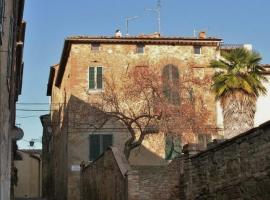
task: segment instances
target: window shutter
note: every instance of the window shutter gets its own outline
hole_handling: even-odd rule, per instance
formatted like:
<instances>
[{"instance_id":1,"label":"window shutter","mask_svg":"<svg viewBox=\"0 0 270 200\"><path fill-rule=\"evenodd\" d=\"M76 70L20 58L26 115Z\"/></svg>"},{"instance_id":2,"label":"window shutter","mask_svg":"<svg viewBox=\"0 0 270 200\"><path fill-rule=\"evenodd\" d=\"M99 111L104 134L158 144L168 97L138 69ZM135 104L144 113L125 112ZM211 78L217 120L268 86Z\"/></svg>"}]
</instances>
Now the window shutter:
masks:
<instances>
[{"instance_id":1,"label":"window shutter","mask_svg":"<svg viewBox=\"0 0 270 200\"><path fill-rule=\"evenodd\" d=\"M89 70L89 89L95 89L95 68L94 67L90 67Z\"/></svg>"},{"instance_id":2,"label":"window shutter","mask_svg":"<svg viewBox=\"0 0 270 200\"><path fill-rule=\"evenodd\" d=\"M102 77L103 71L102 67L97 67L97 89L102 89L103 87L103 85L102 80L103 82Z\"/></svg>"},{"instance_id":3,"label":"window shutter","mask_svg":"<svg viewBox=\"0 0 270 200\"><path fill-rule=\"evenodd\" d=\"M175 105L179 105L180 101L179 88L179 72L177 66L170 64L169 64L165 66L163 70L163 92L164 96L168 99L169 102Z\"/></svg>"},{"instance_id":4,"label":"window shutter","mask_svg":"<svg viewBox=\"0 0 270 200\"><path fill-rule=\"evenodd\" d=\"M112 135L102 135L103 137L103 151L104 151L110 146L112 146Z\"/></svg>"},{"instance_id":5,"label":"window shutter","mask_svg":"<svg viewBox=\"0 0 270 200\"><path fill-rule=\"evenodd\" d=\"M90 154L89 158L91 161L96 159L100 154L101 153L100 150L100 135L90 135L89 139L90 141L89 140L90 148Z\"/></svg>"}]
</instances>

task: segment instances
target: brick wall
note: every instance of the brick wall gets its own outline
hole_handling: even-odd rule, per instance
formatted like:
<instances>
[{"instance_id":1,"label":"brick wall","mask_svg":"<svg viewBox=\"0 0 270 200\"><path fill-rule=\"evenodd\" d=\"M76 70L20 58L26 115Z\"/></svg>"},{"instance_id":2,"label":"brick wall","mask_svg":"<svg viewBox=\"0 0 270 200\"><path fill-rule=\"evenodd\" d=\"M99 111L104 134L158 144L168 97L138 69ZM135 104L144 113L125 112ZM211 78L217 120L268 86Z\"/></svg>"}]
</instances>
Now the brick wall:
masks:
<instances>
[{"instance_id":1,"label":"brick wall","mask_svg":"<svg viewBox=\"0 0 270 200\"><path fill-rule=\"evenodd\" d=\"M270 122L268 122L255 129L253 129L236 137L226 141L196 155L192 156L187 155L182 157L180 166L181 168L180 185L181 199L247 199L270 199Z\"/></svg>"}]
</instances>

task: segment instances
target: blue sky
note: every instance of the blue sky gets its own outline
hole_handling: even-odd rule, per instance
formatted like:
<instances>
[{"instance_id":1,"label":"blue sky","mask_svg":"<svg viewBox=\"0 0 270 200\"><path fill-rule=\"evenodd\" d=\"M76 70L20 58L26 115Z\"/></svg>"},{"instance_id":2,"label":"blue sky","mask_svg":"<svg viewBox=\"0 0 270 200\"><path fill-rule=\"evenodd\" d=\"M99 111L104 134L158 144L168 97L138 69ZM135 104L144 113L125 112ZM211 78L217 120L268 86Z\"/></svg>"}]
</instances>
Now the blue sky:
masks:
<instances>
[{"instance_id":1,"label":"blue sky","mask_svg":"<svg viewBox=\"0 0 270 200\"><path fill-rule=\"evenodd\" d=\"M19 103L49 103L49 98L45 96L49 70L50 66L59 62L65 37L73 35L104 35L109 36L113 35L115 30L119 29L125 34L125 17L139 16L139 18L130 22L129 31L131 35L143 33L151 33L157 31L156 14L151 12L145 12L145 8L154 8L156 5L156 0L48 0L27 0L25 5L24 18L27 23L26 37L24 53L24 60L25 64L22 94L19 98ZM198 31L205 30L209 36L215 36L223 39L225 43L251 43L256 50L260 52L263 58L263 63L270 63L270 26L268 25L270 21L270 16L269 12L270 4L270 0L255 0L251 1L243 0L206 0L202 1L196 0L162 0L161 17L161 34L169 36L192 36L194 28ZM17 124L24 129L25 134L24 139L18 142L20 148L29 148L27 141L41 138L42 132L39 116L48 112L44 111L17 111ZM42 105L22 104L18 104L16 108L21 109L48 110L48 104ZM35 147L40 148L42 143L36 142Z\"/></svg>"}]
</instances>

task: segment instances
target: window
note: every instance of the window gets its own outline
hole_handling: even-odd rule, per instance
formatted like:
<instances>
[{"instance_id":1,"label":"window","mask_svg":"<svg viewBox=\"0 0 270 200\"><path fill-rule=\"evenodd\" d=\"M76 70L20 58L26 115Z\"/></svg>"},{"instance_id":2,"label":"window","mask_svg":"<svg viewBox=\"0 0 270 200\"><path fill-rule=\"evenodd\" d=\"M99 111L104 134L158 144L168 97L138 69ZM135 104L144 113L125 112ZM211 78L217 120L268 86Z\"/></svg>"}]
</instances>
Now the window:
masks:
<instances>
[{"instance_id":1,"label":"window","mask_svg":"<svg viewBox=\"0 0 270 200\"><path fill-rule=\"evenodd\" d=\"M112 146L113 140L113 136L110 134L92 134L94 135L90 135L89 140L90 149L89 156L90 161L92 161L96 159L110 146Z\"/></svg>"},{"instance_id":2,"label":"window","mask_svg":"<svg viewBox=\"0 0 270 200\"><path fill-rule=\"evenodd\" d=\"M201 54L201 46L194 46L194 54Z\"/></svg>"},{"instance_id":3,"label":"window","mask_svg":"<svg viewBox=\"0 0 270 200\"><path fill-rule=\"evenodd\" d=\"M171 160L173 159L182 153L181 138L172 136L171 135L167 135L169 136L166 136L165 153L165 159L167 160Z\"/></svg>"},{"instance_id":4,"label":"window","mask_svg":"<svg viewBox=\"0 0 270 200\"><path fill-rule=\"evenodd\" d=\"M91 46L91 50L94 51L99 51L100 49L100 44L98 43L92 43Z\"/></svg>"},{"instance_id":5,"label":"window","mask_svg":"<svg viewBox=\"0 0 270 200\"><path fill-rule=\"evenodd\" d=\"M103 68L101 67L90 67L89 70L89 89L92 90L99 90L103 89Z\"/></svg>"},{"instance_id":6,"label":"window","mask_svg":"<svg viewBox=\"0 0 270 200\"><path fill-rule=\"evenodd\" d=\"M211 142L212 138L210 134L199 134L198 137L198 143L204 145L202 146L207 147L207 144Z\"/></svg>"},{"instance_id":7,"label":"window","mask_svg":"<svg viewBox=\"0 0 270 200\"><path fill-rule=\"evenodd\" d=\"M144 53L144 49L145 45L141 44L140 44L136 46L136 53Z\"/></svg>"},{"instance_id":8,"label":"window","mask_svg":"<svg viewBox=\"0 0 270 200\"><path fill-rule=\"evenodd\" d=\"M180 101L179 88L179 72L177 66L171 64L167 64L163 69L162 75L163 81L163 93L170 103L174 104L175 105L179 105Z\"/></svg>"}]
</instances>

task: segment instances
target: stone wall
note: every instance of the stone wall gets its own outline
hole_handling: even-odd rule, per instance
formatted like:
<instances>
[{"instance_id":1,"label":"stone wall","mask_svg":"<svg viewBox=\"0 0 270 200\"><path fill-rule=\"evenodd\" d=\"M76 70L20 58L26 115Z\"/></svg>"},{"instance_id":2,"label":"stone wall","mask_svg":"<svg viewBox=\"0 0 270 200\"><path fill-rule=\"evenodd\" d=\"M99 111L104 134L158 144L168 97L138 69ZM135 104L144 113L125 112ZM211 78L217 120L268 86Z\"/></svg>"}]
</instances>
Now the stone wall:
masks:
<instances>
[{"instance_id":1,"label":"stone wall","mask_svg":"<svg viewBox=\"0 0 270 200\"><path fill-rule=\"evenodd\" d=\"M12 135L15 125L16 102L21 91L22 77L22 57L23 45L18 45L18 43L23 44L25 39L22 36L25 29L25 23L22 23L23 9L23 1L2 0L0 7L1 11L0 22L1 29L0 54L0 180L1 178L0 187L0 200L7 200L12 198L13 189L11 185L12 158L12 147L16 143L11 141L17 135Z\"/></svg>"},{"instance_id":2,"label":"stone wall","mask_svg":"<svg viewBox=\"0 0 270 200\"><path fill-rule=\"evenodd\" d=\"M138 173L139 179L139 200L174 200L178 199L179 193L179 159L176 159L169 164L170 165L164 166L134 166L133 169L136 169Z\"/></svg>"},{"instance_id":3,"label":"stone wall","mask_svg":"<svg viewBox=\"0 0 270 200\"><path fill-rule=\"evenodd\" d=\"M121 153L120 154L116 148L112 148L106 152L94 162L84 167L81 171L81 200L91 199L108 200L106 199L117 200L125 200L127 196L127 181L126 174L130 168L126 160Z\"/></svg>"},{"instance_id":4,"label":"stone wall","mask_svg":"<svg viewBox=\"0 0 270 200\"><path fill-rule=\"evenodd\" d=\"M230 199L270 199L270 121L256 128L251 130L236 137L219 144L217 144L196 155L186 155L181 158L180 171L180 185L181 199L217 199L221 200Z\"/></svg>"},{"instance_id":5,"label":"stone wall","mask_svg":"<svg viewBox=\"0 0 270 200\"><path fill-rule=\"evenodd\" d=\"M97 160L90 164L82 167L81 172L81 200L91 199L108 200L106 199L117 200L157 200L155 199L164 200L176 200L179 195L179 170L177 170L179 166L179 160L176 160L166 166L134 166L130 167L122 152L118 151L116 147L111 147L101 156Z\"/></svg>"},{"instance_id":6,"label":"stone wall","mask_svg":"<svg viewBox=\"0 0 270 200\"><path fill-rule=\"evenodd\" d=\"M203 147L195 144L185 146L183 150L184 154L174 160L166 166L135 166L129 167L125 160L124 169L117 158L121 153L115 150L108 150L97 160L82 170L81 177L81 188L82 200L87 199L98 199L102 200L108 198L114 199L143 200L174 200L178 199L185 200L206 200L261 199L266 200L270 199L270 121L262 125L238 136L220 143L216 141L208 145L208 149L197 153Z\"/></svg>"}]
</instances>

